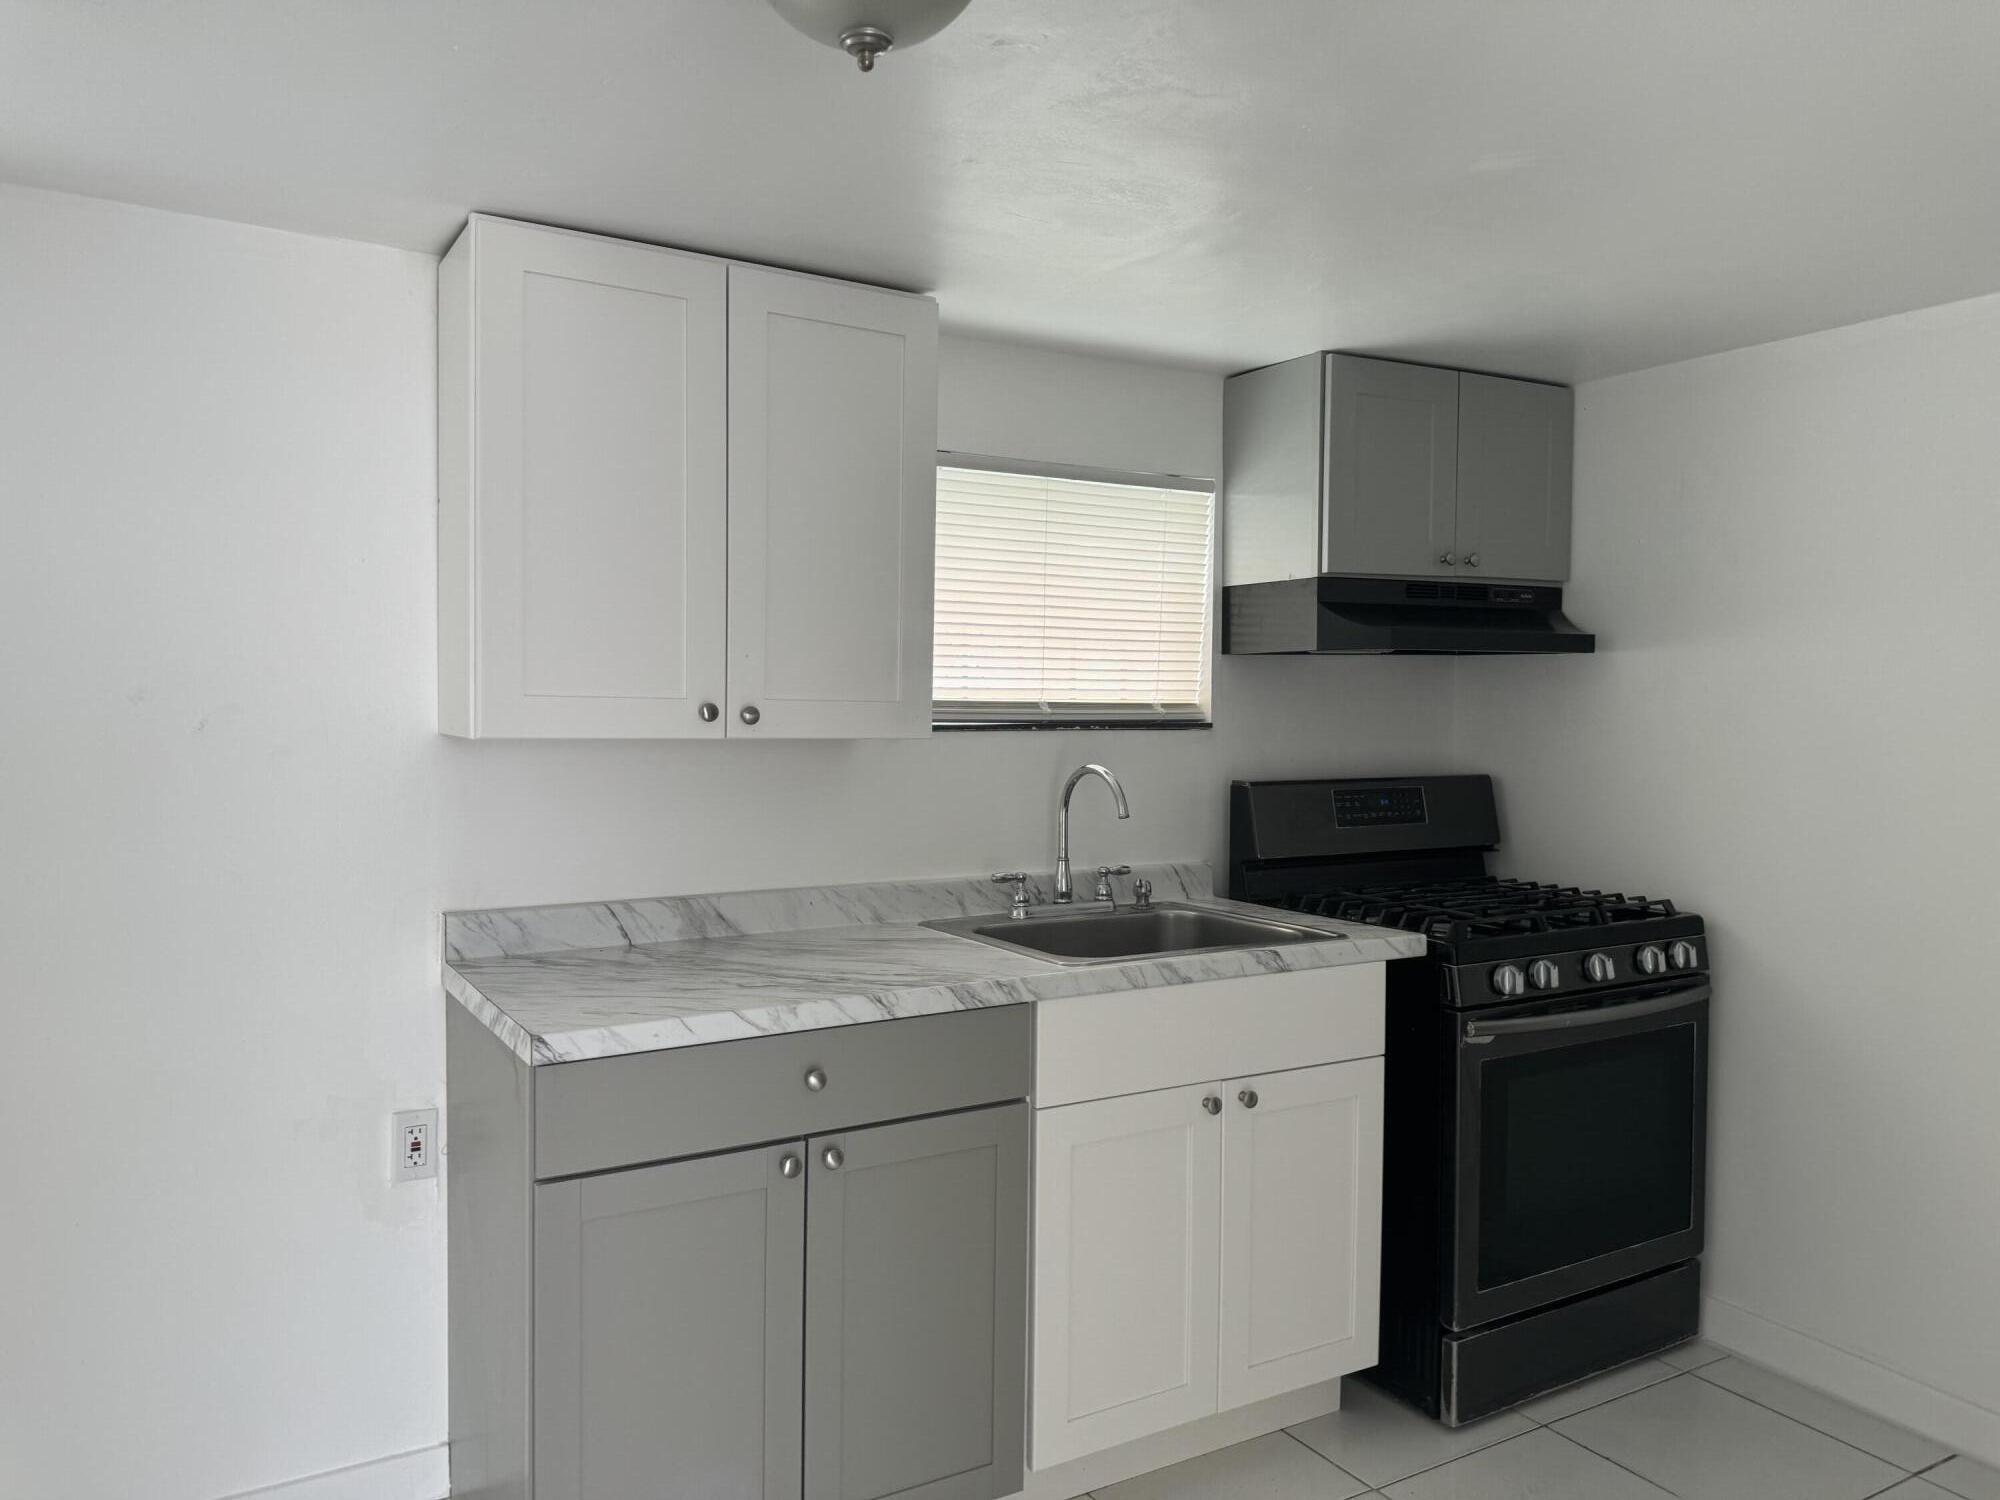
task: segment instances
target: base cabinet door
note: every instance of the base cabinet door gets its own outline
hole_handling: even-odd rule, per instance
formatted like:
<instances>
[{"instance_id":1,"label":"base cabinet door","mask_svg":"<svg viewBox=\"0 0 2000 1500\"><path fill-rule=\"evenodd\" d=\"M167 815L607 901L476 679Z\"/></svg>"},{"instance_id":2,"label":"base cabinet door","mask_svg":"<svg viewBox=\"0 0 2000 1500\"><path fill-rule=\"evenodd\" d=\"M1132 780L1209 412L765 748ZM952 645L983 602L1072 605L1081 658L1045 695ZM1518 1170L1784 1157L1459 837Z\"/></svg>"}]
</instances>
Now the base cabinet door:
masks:
<instances>
[{"instance_id":1,"label":"base cabinet door","mask_svg":"<svg viewBox=\"0 0 2000 1500\"><path fill-rule=\"evenodd\" d=\"M535 1189L534 1471L536 1500L798 1500L800 1492L806 1175L799 1168L805 1146L795 1143L545 1185Z\"/></svg>"},{"instance_id":2,"label":"base cabinet door","mask_svg":"<svg viewBox=\"0 0 2000 1500\"><path fill-rule=\"evenodd\" d=\"M1230 1081L1224 1090L1219 1406L1227 1410L1375 1364L1378 1355L1383 1059L1374 1057Z\"/></svg>"},{"instance_id":3,"label":"base cabinet door","mask_svg":"<svg viewBox=\"0 0 2000 1500\"><path fill-rule=\"evenodd\" d=\"M807 1500L990 1500L1018 1492L1023 1474L1030 1109L1023 1103L817 1137L809 1143L806 1308L804 1493Z\"/></svg>"},{"instance_id":4,"label":"base cabinet door","mask_svg":"<svg viewBox=\"0 0 2000 1500\"><path fill-rule=\"evenodd\" d=\"M1037 1116L1032 1464L1036 1470L1182 1424L1216 1411L1217 1241L1223 1124L1211 1107L1218 1091L1213 1085L1172 1089L1044 1109Z\"/></svg>"}]
</instances>

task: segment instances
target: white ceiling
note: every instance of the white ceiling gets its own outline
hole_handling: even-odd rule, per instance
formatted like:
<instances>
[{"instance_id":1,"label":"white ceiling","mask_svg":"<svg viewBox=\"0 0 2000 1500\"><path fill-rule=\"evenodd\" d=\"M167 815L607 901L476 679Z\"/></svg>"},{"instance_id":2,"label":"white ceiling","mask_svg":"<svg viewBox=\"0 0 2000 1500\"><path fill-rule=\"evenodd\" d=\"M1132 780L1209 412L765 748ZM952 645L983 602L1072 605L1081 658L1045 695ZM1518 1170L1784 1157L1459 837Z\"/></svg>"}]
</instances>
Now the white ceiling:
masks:
<instances>
[{"instance_id":1,"label":"white ceiling","mask_svg":"<svg viewBox=\"0 0 2000 1500\"><path fill-rule=\"evenodd\" d=\"M797 36L760 0L0 0L0 179L435 251L474 207L934 291L950 328L1230 369L1333 346L1561 379L1586 378L2000 289L2000 2L1973 0L977 0L944 35L861 76L845 58Z\"/></svg>"}]
</instances>

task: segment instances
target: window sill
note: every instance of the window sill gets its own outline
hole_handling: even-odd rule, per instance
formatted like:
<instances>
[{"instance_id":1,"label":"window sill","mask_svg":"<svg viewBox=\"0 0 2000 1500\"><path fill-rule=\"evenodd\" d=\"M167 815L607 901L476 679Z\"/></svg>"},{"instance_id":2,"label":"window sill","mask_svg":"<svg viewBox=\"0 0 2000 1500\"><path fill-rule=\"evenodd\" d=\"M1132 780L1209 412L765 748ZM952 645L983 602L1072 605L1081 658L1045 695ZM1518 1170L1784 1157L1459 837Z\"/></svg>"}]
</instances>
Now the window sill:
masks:
<instances>
[{"instance_id":1,"label":"window sill","mask_svg":"<svg viewBox=\"0 0 2000 1500\"><path fill-rule=\"evenodd\" d=\"M934 721L933 732L968 732L1066 730L1164 731L1209 730L1213 728L1213 720L1097 720L1079 718L1073 719L996 720L982 721Z\"/></svg>"}]
</instances>

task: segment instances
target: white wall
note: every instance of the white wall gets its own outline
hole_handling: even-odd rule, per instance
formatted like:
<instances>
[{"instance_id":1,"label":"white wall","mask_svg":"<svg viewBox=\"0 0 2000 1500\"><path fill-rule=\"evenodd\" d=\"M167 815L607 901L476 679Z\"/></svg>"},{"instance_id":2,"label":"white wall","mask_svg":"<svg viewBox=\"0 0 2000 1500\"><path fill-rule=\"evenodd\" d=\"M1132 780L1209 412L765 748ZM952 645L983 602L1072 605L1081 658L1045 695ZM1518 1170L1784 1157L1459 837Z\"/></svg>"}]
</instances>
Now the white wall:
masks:
<instances>
[{"instance_id":1,"label":"white wall","mask_svg":"<svg viewBox=\"0 0 2000 1500\"><path fill-rule=\"evenodd\" d=\"M1510 867L1670 895L1708 918L1718 985L1713 1051L1711 1321L1758 1352L2000 1460L2000 1015L1992 937L2000 927L2000 782L1992 767L2000 700L2000 298L1989 298L1585 385L1579 392L1574 618L1602 633L1596 658L1459 662L1458 758L1499 776Z\"/></svg>"},{"instance_id":2,"label":"white wall","mask_svg":"<svg viewBox=\"0 0 2000 1500\"><path fill-rule=\"evenodd\" d=\"M419 256L51 195L0 189L0 658L7 774L0 782L0 1010L11 1064L0 1113L12 1167L0 1277L0 1496L198 1500L436 1445L444 1438L443 1219L436 1187L387 1184L387 1112L442 1098L436 912L469 906L1047 865L1053 792L1070 765L1099 757L1126 779L1134 817L1120 826L1086 789L1074 829L1082 860L1220 856L1226 778L1439 764L1450 732L1449 663L1233 661L1220 664L1213 732L962 733L911 744L461 743L434 734L432 262ZM942 441L963 450L1121 468L1214 474L1221 434L1215 378L947 339ZM423 1452L314 1494L414 1500L442 1469L440 1454Z\"/></svg>"},{"instance_id":3,"label":"white wall","mask_svg":"<svg viewBox=\"0 0 2000 1500\"><path fill-rule=\"evenodd\" d=\"M438 1019L424 987L440 886L431 668L432 263L427 258L77 199L0 191L0 649L6 776L0 780L0 991L8 1069L0 1120L11 1163L0 1249L0 1493L12 1497L199 1497L434 1443L442 1424L443 1222L435 1185L386 1186L386 1111L439 1097L442 1063Z\"/></svg>"}]
</instances>

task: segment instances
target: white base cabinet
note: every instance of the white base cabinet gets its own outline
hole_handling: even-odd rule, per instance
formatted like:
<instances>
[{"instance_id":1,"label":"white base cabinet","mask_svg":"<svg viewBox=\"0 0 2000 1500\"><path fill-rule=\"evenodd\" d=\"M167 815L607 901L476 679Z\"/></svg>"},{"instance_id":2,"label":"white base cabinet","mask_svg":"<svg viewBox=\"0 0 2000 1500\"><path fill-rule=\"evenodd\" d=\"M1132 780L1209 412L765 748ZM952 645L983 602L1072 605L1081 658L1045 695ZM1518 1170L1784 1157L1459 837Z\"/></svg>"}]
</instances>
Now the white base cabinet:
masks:
<instances>
[{"instance_id":1,"label":"white base cabinet","mask_svg":"<svg viewBox=\"0 0 2000 1500\"><path fill-rule=\"evenodd\" d=\"M1037 1471L1225 1411L1321 1383L1377 1362L1381 1210L1382 1058L1372 1055L1056 1105L1037 1110L1030 1467ZM1268 1048L1296 990L1317 981L1322 1011L1315 1035L1379 1038L1382 975L1379 967L1225 982L1214 1001L1231 1005L1250 1048ZM1119 1076L1128 1082L1134 1048L1185 1065L1174 1042L1143 1040L1123 1050ZM1052 1005L1044 1018L1042 1045L1071 1027ZM1063 1067L1074 1078L1088 1061L1066 1052ZM1233 1061L1228 1047L1208 1061Z\"/></svg>"},{"instance_id":2,"label":"white base cabinet","mask_svg":"<svg viewBox=\"0 0 2000 1500\"><path fill-rule=\"evenodd\" d=\"M937 308L928 298L477 215L439 267L439 727L462 737L874 737L922 735L930 731Z\"/></svg>"},{"instance_id":3,"label":"white base cabinet","mask_svg":"<svg viewBox=\"0 0 2000 1500\"><path fill-rule=\"evenodd\" d=\"M1229 1409L1375 1364L1379 1321L1383 1061L1375 1057L1236 1081L1224 1087L1218 1404Z\"/></svg>"}]
</instances>

